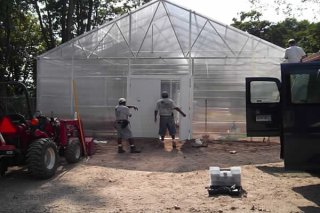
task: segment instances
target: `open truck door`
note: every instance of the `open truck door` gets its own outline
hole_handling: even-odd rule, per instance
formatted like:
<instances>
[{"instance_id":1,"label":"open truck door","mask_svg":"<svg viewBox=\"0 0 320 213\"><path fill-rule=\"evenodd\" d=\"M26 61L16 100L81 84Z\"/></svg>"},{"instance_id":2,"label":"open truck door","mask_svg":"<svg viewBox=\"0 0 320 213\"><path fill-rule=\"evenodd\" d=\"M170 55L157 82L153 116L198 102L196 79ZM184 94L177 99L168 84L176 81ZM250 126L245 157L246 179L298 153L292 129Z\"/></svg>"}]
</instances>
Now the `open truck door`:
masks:
<instances>
[{"instance_id":1,"label":"open truck door","mask_svg":"<svg viewBox=\"0 0 320 213\"><path fill-rule=\"evenodd\" d=\"M280 82L277 78L255 77L246 78L246 114L247 136L252 137L261 137L276 136L280 136L281 126L281 116L280 93Z\"/></svg>"},{"instance_id":2,"label":"open truck door","mask_svg":"<svg viewBox=\"0 0 320 213\"><path fill-rule=\"evenodd\" d=\"M291 64L281 64L281 78L282 84L281 88L282 122L282 137L284 148L284 161L286 169L303 170L320 170L320 63L293 63Z\"/></svg>"},{"instance_id":3,"label":"open truck door","mask_svg":"<svg viewBox=\"0 0 320 213\"><path fill-rule=\"evenodd\" d=\"M246 108L247 136L252 137L280 136L281 146L280 156L284 159L284 164L286 169L295 170L320 170L320 63L292 63L288 64L281 64L281 85L279 80L275 78L263 78L265 77L246 78Z\"/></svg>"}]
</instances>

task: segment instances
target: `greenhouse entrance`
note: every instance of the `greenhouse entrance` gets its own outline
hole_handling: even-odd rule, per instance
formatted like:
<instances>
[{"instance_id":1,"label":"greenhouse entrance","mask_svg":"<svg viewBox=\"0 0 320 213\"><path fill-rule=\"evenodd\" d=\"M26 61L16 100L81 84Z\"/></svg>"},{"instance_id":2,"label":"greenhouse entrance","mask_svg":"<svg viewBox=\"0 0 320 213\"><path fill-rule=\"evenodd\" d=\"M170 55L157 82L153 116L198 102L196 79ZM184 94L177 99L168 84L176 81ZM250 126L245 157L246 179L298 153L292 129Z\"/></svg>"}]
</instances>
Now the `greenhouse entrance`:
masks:
<instances>
[{"instance_id":1,"label":"greenhouse entrance","mask_svg":"<svg viewBox=\"0 0 320 213\"><path fill-rule=\"evenodd\" d=\"M130 78L128 84L127 99L129 105L134 105L138 107L139 111L132 111L131 126L134 133L134 137L143 137L154 138L158 137L158 131L159 119L155 124L154 119L154 112L157 100L161 98L161 92L166 90L169 94L169 97L174 100L177 106L181 108L187 115L187 117L183 118L175 111L175 119L177 130L177 137L184 139L189 138L190 131L190 114L189 104L190 100L188 83L189 81L189 77L156 76L135 76Z\"/></svg>"}]
</instances>

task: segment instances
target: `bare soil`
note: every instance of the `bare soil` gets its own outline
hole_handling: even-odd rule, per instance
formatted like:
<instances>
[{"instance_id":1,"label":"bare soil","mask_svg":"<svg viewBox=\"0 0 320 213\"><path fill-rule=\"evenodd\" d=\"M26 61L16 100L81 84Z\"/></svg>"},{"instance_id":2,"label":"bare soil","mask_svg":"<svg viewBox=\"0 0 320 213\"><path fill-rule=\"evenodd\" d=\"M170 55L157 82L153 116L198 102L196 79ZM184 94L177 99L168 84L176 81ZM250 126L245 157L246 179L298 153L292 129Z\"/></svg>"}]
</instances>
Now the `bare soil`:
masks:
<instances>
[{"instance_id":1,"label":"bare soil","mask_svg":"<svg viewBox=\"0 0 320 213\"><path fill-rule=\"evenodd\" d=\"M25 168L13 167L4 177L0 178L0 212L102 212L220 212L274 212L278 213L303 212L320 212L320 182L319 175L302 172L284 171L283 163L279 156L280 147L278 143L252 142L225 142L209 141L207 147L192 147L193 141L179 142L177 149L172 149L170 140L166 141L165 146L160 146L157 140L138 139L135 144L143 151L139 154L118 154L116 140L110 140L106 143L98 143L96 154L87 159L83 159L80 163L69 165L62 158L56 176L48 180L38 180L31 177ZM209 196L207 190L210 180L208 170L210 166L218 166L222 168L241 166L241 181L244 192L239 196L221 195Z\"/></svg>"}]
</instances>

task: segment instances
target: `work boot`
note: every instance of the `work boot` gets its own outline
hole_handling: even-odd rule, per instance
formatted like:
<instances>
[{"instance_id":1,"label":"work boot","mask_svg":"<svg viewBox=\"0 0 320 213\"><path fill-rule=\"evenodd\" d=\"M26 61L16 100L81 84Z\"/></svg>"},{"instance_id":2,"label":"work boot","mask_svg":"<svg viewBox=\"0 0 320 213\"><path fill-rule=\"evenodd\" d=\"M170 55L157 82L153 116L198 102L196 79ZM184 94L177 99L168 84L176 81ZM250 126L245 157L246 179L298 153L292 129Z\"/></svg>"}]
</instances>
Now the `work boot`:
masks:
<instances>
[{"instance_id":1,"label":"work boot","mask_svg":"<svg viewBox=\"0 0 320 213\"><path fill-rule=\"evenodd\" d=\"M177 148L176 143L173 139L172 144L172 148L175 149Z\"/></svg>"},{"instance_id":2,"label":"work boot","mask_svg":"<svg viewBox=\"0 0 320 213\"><path fill-rule=\"evenodd\" d=\"M118 153L125 153L125 151L122 146L118 146Z\"/></svg>"},{"instance_id":3,"label":"work boot","mask_svg":"<svg viewBox=\"0 0 320 213\"><path fill-rule=\"evenodd\" d=\"M130 153L140 153L141 151L136 149L136 147L135 146L131 146L130 149Z\"/></svg>"}]
</instances>

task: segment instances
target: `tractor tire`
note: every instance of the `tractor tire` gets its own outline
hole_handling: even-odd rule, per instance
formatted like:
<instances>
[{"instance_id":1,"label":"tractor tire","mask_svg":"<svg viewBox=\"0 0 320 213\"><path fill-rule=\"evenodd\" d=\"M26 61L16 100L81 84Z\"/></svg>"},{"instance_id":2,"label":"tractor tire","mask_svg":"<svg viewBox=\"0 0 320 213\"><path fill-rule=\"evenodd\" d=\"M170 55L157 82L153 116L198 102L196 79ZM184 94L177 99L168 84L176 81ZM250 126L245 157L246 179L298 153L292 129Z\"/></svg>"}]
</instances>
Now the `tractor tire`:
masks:
<instances>
[{"instance_id":1,"label":"tractor tire","mask_svg":"<svg viewBox=\"0 0 320 213\"><path fill-rule=\"evenodd\" d=\"M26 157L27 165L29 171L34 177L42 179L46 179L50 178L55 175L56 169L57 171L59 157L57 147L55 143L50 139L46 138L41 138L43 139L38 139L33 142L32 143L29 147L28 150Z\"/></svg>"},{"instance_id":2,"label":"tractor tire","mask_svg":"<svg viewBox=\"0 0 320 213\"><path fill-rule=\"evenodd\" d=\"M65 158L68 163L77 163L81 159L82 153L82 148L80 142L78 138L71 138L73 139L69 139L68 144L65 151Z\"/></svg>"},{"instance_id":3,"label":"tractor tire","mask_svg":"<svg viewBox=\"0 0 320 213\"><path fill-rule=\"evenodd\" d=\"M4 159L0 159L0 177L4 176L8 168L6 161Z\"/></svg>"}]
</instances>

